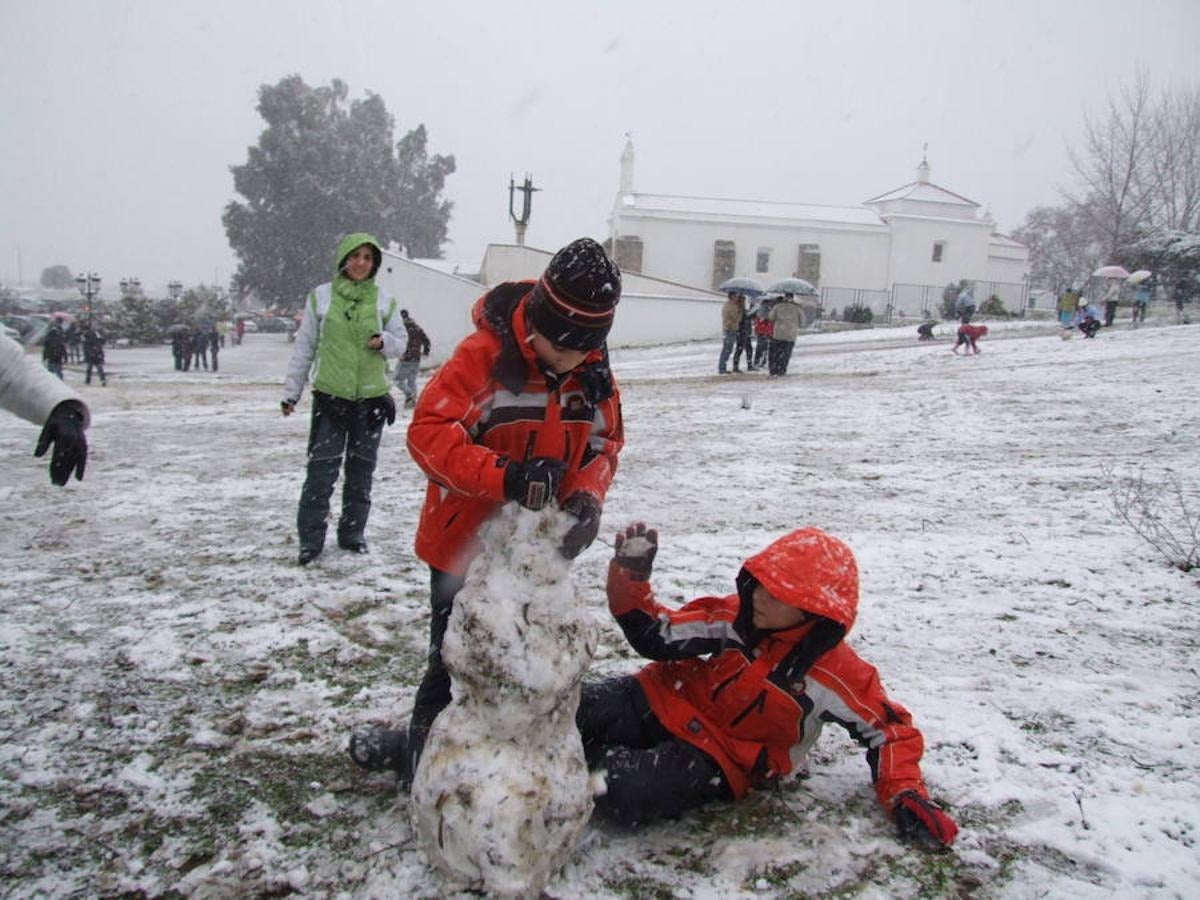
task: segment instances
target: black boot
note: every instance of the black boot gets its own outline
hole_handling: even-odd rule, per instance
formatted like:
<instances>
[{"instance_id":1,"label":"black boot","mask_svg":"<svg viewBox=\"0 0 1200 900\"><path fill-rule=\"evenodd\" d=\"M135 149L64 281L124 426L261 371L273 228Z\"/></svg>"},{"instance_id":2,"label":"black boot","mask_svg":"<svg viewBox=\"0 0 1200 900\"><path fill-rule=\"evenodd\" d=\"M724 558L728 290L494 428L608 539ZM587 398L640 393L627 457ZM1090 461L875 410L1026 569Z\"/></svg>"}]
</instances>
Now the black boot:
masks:
<instances>
[{"instance_id":1,"label":"black boot","mask_svg":"<svg viewBox=\"0 0 1200 900\"><path fill-rule=\"evenodd\" d=\"M391 730L376 726L354 730L350 738L348 752L355 764L367 771L394 771L402 782L410 781L407 730Z\"/></svg>"}]
</instances>

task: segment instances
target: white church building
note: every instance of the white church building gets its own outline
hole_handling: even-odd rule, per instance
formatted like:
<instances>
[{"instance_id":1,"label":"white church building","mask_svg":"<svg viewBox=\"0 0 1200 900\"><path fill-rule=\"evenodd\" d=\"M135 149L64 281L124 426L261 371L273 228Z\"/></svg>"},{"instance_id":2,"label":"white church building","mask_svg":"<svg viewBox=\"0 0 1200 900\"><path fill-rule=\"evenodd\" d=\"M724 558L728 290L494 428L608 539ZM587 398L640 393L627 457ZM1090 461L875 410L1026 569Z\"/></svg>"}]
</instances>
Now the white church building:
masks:
<instances>
[{"instance_id":1,"label":"white church building","mask_svg":"<svg viewBox=\"0 0 1200 900\"><path fill-rule=\"evenodd\" d=\"M996 232L993 217L978 203L931 182L929 162L922 158L915 181L854 206L826 206L790 202L698 197L645 193L634 189L634 148L628 140L621 159L619 188L609 222L611 248L622 271L639 272L660 279L713 289L732 276L751 276L766 286L783 277L798 276L819 287L825 310L838 310L854 302L870 306L876 315L897 314L914 316L939 309L944 286L965 279L975 283L975 295L981 302L996 294L1010 313L1024 310L1029 303L1027 247Z\"/></svg>"}]
</instances>

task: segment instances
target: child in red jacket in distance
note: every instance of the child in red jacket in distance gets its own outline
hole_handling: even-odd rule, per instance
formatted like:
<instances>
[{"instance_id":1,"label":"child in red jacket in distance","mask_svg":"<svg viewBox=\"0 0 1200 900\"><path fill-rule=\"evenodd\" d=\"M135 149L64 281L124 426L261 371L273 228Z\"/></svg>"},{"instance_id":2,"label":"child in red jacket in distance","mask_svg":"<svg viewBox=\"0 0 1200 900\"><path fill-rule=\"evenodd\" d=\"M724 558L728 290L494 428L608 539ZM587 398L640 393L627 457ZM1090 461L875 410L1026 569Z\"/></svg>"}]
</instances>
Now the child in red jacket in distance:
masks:
<instances>
[{"instance_id":1,"label":"child in red jacket in distance","mask_svg":"<svg viewBox=\"0 0 1200 900\"><path fill-rule=\"evenodd\" d=\"M753 789L800 770L824 723L836 722L864 747L878 800L904 837L948 848L958 831L954 821L929 798L919 767L924 741L906 709L886 695L876 670L842 640L857 616L859 573L848 545L816 528L804 528L784 536L744 563L731 596L697 598L677 610L658 604L648 583L658 546L656 532L640 524L618 533L607 585L609 607L632 647L653 662L634 674L585 685L577 719L590 767L605 772L606 793L597 799L597 814L627 827L680 813L711 801L740 799Z\"/></svg>"}]
</instances>

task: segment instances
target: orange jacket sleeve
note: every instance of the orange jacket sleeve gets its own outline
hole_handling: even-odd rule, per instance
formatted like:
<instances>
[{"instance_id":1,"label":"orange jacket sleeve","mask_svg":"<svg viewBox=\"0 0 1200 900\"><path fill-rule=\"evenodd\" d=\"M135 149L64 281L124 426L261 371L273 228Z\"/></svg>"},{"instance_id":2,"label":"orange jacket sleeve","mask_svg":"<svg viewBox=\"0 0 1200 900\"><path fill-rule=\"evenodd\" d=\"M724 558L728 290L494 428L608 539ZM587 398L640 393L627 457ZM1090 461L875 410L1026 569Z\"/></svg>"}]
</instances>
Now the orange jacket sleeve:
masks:
<instances>
[{"instance_id":1,"label":"orange jacket sleeve","mask_svg":"<svg viewBox=\"0 0 1200 900\"><path fill-rule=\"evenodd\" d=\"M923 736L913 724L911 713L887 696L875 667L861 659L850 646L842 643L820 658L808 672L808 691L815 701L823 721L840 723L866 750L877 798L890 816L896 798L902 791L913 790L924 797L928 796L919 765L924 749Z\"/></svg>"},{"instance_id":2,"label":"orange jacket sleeve","mask_svg":"<svg viewBox=\"0 0 1200 900\"><path fill-rule=\"evenodd\" d=\"M479 331L467 338L426 387L427 397L418 405L407 433L408 448L414 461L431 480L457 494L504 501L504 460L496 451L474 442L471 432L491 395L490 375L498 344L495 339Z\"/></svg>"}]
</instances>

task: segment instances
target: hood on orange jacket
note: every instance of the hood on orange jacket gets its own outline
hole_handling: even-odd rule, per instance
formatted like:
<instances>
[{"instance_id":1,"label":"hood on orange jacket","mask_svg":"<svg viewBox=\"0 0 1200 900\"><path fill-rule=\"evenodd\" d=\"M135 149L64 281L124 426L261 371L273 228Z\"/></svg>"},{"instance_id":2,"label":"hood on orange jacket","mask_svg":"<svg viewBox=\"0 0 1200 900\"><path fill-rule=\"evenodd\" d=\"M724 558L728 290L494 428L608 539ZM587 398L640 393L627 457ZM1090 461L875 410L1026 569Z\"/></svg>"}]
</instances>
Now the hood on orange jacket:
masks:
<instances>
[{"instance_id":1,"label":"hood on orange jacket","mask_svg":"<svg viewBox=\"0 0 1200 900\"><path fill-rule=\"evenodd\" d=\"M859 591L858 569L853 553L845 543L815 527L807 527L792 532L776 540L766 548L746 561L739 579L739 593L745 601L753 591L751 580L762 585L774 596L782 602L836 623L843 635L851 629L857 615Z\"/></svg>"}]
</instances>

